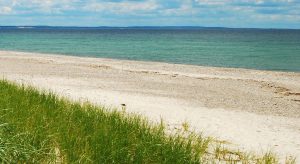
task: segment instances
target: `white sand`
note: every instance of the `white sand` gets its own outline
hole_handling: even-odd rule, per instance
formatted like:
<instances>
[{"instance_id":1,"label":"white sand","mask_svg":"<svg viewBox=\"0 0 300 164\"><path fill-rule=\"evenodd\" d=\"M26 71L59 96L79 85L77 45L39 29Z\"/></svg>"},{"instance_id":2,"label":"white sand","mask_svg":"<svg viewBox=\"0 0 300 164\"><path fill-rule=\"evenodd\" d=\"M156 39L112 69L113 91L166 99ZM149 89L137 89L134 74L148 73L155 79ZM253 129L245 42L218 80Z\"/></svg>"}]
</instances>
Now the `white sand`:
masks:
<instances>
[{"instance_id":1,"label":"white sand","mask_svg":"<svg viewBox=\"0 0 300 164\"><path fill-rule=\"evenodd\" d=\"M45 89L50 89L60 94L76 100L88 100L96 103L119 108L121 104L126 104L128 111L139 113L157 122L162 117L171 127L178 126L185 121L189 122L193 129L206 135L217 137L221 140L225 140L231 142L233 146L243 150L254 151L258 153L269 150L276 152L283 160L286 155L292 155L300 159L300 73L273 72L267 71L192 66L150 62L142 62L106 59L84 58L64 56L17 52L0 51L0 76L17 82L30 84Z\"/></svg>"}]
</instances>

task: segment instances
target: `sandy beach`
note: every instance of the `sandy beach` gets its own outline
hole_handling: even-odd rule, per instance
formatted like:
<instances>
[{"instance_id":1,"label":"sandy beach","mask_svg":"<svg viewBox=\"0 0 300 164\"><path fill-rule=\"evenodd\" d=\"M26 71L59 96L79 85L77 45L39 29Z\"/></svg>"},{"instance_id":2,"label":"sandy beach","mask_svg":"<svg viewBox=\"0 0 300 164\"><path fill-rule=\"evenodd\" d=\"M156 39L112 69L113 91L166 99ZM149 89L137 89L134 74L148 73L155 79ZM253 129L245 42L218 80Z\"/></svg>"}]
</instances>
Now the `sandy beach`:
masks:
<instances>
[{"instance_id":1,"label":"sandy beach","mask_svg":"<svg viewBox=\"0 0 300 164\"><path fill-rule=\"evenodd\" d=\"M150 62L132 61L96 58L87 58L45 54L4 51L0 51L0 77L20 83L29 84L42 89L51 90L63 96L76 100L84 101L86 100L109 107L121 107L121 104L126 104L126 111L141 114L154 121L159 121L162 117L171 128L178 127L184 122L188 122L195 131L227 141L232 146L242 150L253 151L259 153L271 150L275 152L283 159L288 155L293 155L300 161L300 73L251 70L243 69L206 67Z\"/></svg>"}]
</instances>

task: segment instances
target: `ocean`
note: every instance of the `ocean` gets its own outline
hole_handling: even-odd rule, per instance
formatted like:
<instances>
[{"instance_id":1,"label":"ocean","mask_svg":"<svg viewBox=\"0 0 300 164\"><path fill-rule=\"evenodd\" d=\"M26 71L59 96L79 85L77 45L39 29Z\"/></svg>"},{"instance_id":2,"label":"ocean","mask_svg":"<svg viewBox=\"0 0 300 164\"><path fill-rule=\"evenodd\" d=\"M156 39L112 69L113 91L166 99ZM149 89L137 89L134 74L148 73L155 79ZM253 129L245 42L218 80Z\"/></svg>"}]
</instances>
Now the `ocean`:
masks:
<instances>
[{"instance_id":1,"label":"ocean","mask_svg":"<svg viewBox=\"0 0 300 164\"><path fill-rule=\"evenodd\" d=\"M96 28L56 27L36 27L32 28L8 27L0 27L0 50L6 50L45 53L49 53L87 57L92 57L122 59L145 61L150 61L207 66L242 68L265 70L288 71L296 72L300 72L300 30L268 29L239 29L219 28L157 27L139 27L117 28L102 27Z\"/></svg>"}]
</instances>

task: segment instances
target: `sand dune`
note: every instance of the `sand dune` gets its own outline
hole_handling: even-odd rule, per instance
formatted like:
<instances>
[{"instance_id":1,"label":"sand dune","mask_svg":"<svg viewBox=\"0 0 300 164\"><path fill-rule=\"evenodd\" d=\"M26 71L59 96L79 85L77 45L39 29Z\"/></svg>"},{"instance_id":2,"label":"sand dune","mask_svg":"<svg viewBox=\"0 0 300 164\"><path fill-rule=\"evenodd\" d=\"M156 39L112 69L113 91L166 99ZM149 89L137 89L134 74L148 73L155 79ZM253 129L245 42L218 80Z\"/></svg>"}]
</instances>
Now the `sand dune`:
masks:
<instances>
[{"instance_id":1,"label":"sand dune","mask_svg":"<svg viewBox=\"0 0 300 164\"><path fill-rule=\"evenodd\" d=\"M108 106L119 107L124 103L128 112L136 112L146 116L152 120L157 121L162 117L172 128L179 126L185 121L189 122L192 128L207 135L214 136L232 143L233 147L260 152L261 151L272 150L276 152L284 159L286 154L296 156L300 161L300 73L262 71L242 69L206 67L150 62L127 61L122 60L87 58L31 53L0 51L0 75L4 78L22 83L30 84L43 89L50 89L60 94L76 100L87 100Z\"/></svg>"}]
</instances>

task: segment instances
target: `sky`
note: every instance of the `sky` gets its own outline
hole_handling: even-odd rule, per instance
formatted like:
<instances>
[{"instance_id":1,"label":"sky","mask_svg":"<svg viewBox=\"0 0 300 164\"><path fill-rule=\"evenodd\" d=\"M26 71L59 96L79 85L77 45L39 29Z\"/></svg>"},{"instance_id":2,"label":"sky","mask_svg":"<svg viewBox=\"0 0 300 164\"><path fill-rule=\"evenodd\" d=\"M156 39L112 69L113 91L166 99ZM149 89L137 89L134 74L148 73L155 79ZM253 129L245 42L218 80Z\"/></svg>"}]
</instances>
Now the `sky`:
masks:
<instances>
[{"instance_id":1,"label":"sky","mask_svg":"<svg viewBox=\"0 0 300 164\"><path fill-rule=\"evenodd\" d=\"M258 28L293 28L300 29L300 0L0 0L0 25L39 25L62 26L155 26L195 26L218 27L235 27Z\"/></svg>"}]
</instances>

